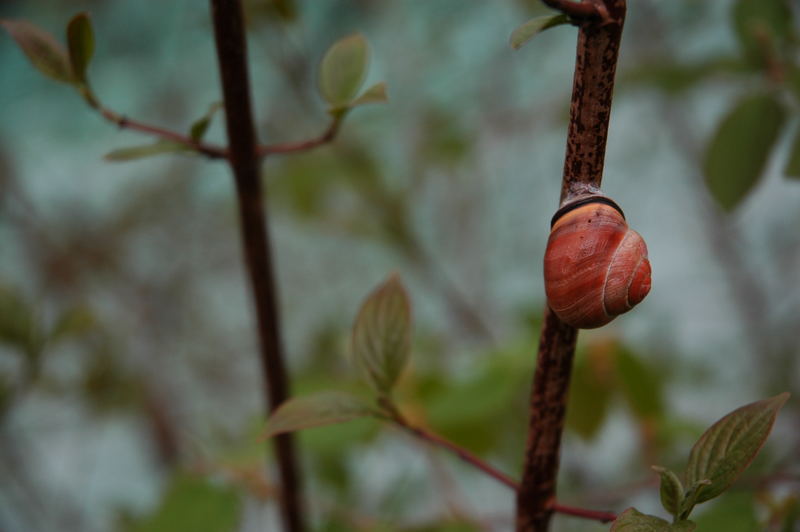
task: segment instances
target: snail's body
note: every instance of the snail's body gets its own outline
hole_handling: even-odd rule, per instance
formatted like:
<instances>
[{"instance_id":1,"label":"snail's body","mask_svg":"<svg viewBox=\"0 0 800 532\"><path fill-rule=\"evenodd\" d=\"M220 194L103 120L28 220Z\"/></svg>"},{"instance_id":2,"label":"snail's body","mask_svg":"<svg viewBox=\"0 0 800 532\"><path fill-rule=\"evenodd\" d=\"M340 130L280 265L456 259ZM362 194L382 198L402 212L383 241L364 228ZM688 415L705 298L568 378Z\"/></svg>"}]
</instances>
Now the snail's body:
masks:
<instances>
[{"instance_id":1,"label":"snail's body","mask_svg":"<svg viewBox=\"0 0 800 532\"><path fill-rule=\"evenodd\" d=\"M595 328L606 324L639 303L650 290L650 266L645 243L639 234L629 228L622 214L610 201L603 198L603 202L589 202L568 210L554 221L545 255L544 266L545 287L550 307L562 321L578 328Z\"/></svg>"}]
</instances>

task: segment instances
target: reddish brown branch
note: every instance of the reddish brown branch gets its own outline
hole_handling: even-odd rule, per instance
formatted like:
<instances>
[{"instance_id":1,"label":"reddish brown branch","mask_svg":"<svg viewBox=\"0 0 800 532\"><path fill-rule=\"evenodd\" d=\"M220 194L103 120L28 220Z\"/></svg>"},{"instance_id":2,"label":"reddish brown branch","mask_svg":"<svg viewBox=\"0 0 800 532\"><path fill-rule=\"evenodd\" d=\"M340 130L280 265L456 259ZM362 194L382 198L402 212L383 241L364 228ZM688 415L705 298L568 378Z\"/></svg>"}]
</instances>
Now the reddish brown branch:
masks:
<instances>
[{"instance_id":1,"label":"reddish brown branch","mask_svg":"<svg viewBox=\"0 0 800 532\"><path fill-rule=\"evenodd\" d=\"M551 507L554 512L566 515L568 515L606 523L614 521L617 517L615 513L584 509L557 504L553 504Z\"/></svg>"},{"instance_id":2,"label":"reddish brown branch","mask_svg":"<svg viewBox=\"0 0 800 532\"><path fill-rule=\"evenodd\" d=\"M507 487L515 491L519 490L519 484L511 477L495 468L464 448L428 430L410 424L395 411L392 421L405 430L415 436L434 445L442 448L450 452L466 463L485 473ZM610 512L592 510L553 503L548 508L554 512L602 522L609 522L616 519L616 515Z\"/></svg>"},{"instance_id":3,"label":"reddish brown branch","mask_svg":"<svg viewBox=\"0 0 800 532\"><path fill-rule=\"evenodd\" d=\"M255 305L263 380L269 409L274 410L289 397L289 383L285 366L278 309L278 296L274 280L268 225L261 182L260 167L251 107L246 44L240 0L211 0L211 6L219 68L221 76L225 109L227 134L229 141L229 160L234 176L238 201L244 257ZM300 497L300 482L291 434L282 434L274 439L281 480L281 512L285 530L295 532L303 531L303 510Z\"/></svg>"},{"instance_id":4,"label":"reddish brown branch","mask_svg":"<svg viewBox=\"0 0 800 532\"><path fill-rule=\"evenodd\" d=\"M465 462L482 471L504 485L515 491L518 487L517 483L514 479L490 465L469 451L442 437L425 429L410 425L401 418L393 420L402 428L413 435L449 451Z\"/></svg>"},{"instance_id":5,"label":"reddish brown branch","mask_svg":"<svg viewBox=\"0 0 800 532\"><path fill-rule=\"evenodd\" d=\"M319 136L309 140L279 144L259 146L257 150L259 156L262 157L273 154L286 154L307 151L331 142L336 136L339 130L342 120L342 116L338 116L332 120L328 128Z\"/></svg>"},{"instance_id":6,"label":"reddish brown branch","mask_svg":"<svg viewBox=\"0 0 800 532\"><path fill-rule=\"evenodd\" d=\"M196 141L189 137L172 131L133 120L118 114L104 107L97 105L96 108L104 118L114 123L124 129L130 129L156 136L162 139L182 144L193 150L206 156L212 159L228 158L228 152L225 148Z\"/></svg>"},{"instance_id":7,"label":"reddish brown branch","mask_svg":"<svg viewBox=\"0 0 800 532\"><path fill-rule=\"evenodd\" d=\"M601 183L616 64L625 13L625 0L592 0L592 5L603 11L601 20L586 19L580 23L561 198L561 203L571 197L599 187ZM517 500L517 532L547 532L552 514L555 510L556 482L571 370L578 330L561 322L551 310L547 309L541 335L530 403L530 418L523 473ZM566 7L565 12L572 15L573 3L545 0L548 5Z\"/></svg>"}]
</instances>

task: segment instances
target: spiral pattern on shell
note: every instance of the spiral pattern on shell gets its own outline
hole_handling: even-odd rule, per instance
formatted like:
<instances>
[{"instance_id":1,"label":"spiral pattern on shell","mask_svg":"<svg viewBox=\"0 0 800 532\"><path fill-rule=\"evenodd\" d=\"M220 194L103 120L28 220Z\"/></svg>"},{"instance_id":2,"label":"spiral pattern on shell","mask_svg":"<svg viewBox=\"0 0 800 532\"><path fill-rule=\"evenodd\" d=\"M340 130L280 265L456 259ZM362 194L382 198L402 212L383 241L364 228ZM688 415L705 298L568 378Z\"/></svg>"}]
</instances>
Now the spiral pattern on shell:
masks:
<instances>
[{"instance_id":1,"label":"spiral pattern on shell","mask_svg":"<svg viewBox=\"0 0 800 532\"><path fill-rule=\"evenodd\" d=\"M596 328L608 323L643 300L651 287L651 270L645 242L639 234L629 228L621 212L611 206L612 202L603 198L604 203L592 202L569 210L554 222L548 242L544 260L545 288L549 306L562 321L577 328Z\"/></svg>"}]
</instances>

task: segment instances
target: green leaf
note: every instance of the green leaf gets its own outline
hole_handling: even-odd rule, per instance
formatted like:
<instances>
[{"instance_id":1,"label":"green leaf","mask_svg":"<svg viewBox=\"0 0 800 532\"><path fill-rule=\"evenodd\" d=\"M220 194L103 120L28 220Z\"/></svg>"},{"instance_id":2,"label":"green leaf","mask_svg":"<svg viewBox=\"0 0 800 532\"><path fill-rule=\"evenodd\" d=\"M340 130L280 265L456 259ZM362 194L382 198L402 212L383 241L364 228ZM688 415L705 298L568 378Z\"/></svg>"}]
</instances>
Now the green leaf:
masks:
<instances>
[{"instance_id":1,"label":"green leaf","mask_svg":"<svg viewBox=\"0 0 800 532\"><path fill-rule=\"evenodd\" d=\"M562 14L557 15L543 16L531 19L515 29L510 36L509 42L512 48L516 50L520 48L538 34L550 28L561 25L570 23L569 16Z\"/></svg>"},{"instance_id":2,"label":"green leaf","mask_svg":"<svg viewBox=\"0 0 800 532\"><path fill-rule=\"evenodd\" d=\"M350 107L354 107L372 103L384 103L388 101L386 82L380 82L366 89L360 96L350 103Z\"/></svg>"},{"instance_id":3,"label":"green leaf","mask_svg":"<svg viewBox=\"0 0 800 532\"><path fill-rule=\"evenodd\" d=\"M687 483L691 485L703 479L710 479L710 484L699 489L696 502L700 503L716 497L726 490L750 464L765 442L771 430L778 412L790 395L785 392L774 397L746 405L728 414L712 425L701 437L693 447L690 454L686 474Z\"/></svg>"},{"instance_id":4,"label":"green leaf","mask_svg":"<svg viewBox=\"0 0 800 532\"><path fill-rule=\"evenodd\" d=\"M209 107L205 115L204 115L192 124L190 130L190 136L193 140L198 142L202 140L216 112L223 107L222 102L214 102Z\"/></svg>"},{"instance_id":5,"label":"green leaf","mask_svg":"<svg viewBox=\"0 0 800 532\"><path fill-rule=\"evenodd\" d=\"M659 473L661 479L660 492L660 497L663 507L674 516L680 514L680 506L684 496L684 490L681 481L675 473L668 469L658 466L652 466L653 470Z\"/></svg>"},{"instance_id":6,"label":"green leaf","mask_svg":"<svg viewBox=\"0 0 800 532\"><path fill-rule=\"evenodd\" d=\"M329 48L322 61L320 69L320 90L323 97L330 105L332 109L338 109L347 106L356 95L365 80L369 52L367 42L362 34L354 34L338 41Z\"/></svg>"},{"instance_id":7,"label":"green leaf","mask_svg":"<svg viewBox=\"0 0 800 532\"><path fill-rule=\"evenodd\" d=\"M67 27L67 41L69 53L69 60L74 77L85 85L88 85L88 80L86 75L86 71L93 55L95 45L93 31L90 18L88 14L84 12L76 15L71 19Z\"/></svg>"},{"instance_id":8,"label":"green leaf","mask_svg":"<svg viewBox=\"0 0 800 532\"><path fill-rule=\"evenodd\" d=\"M790 149L790 154L784 171L787 176L797 179L800 178L800 127L798 127Z\"/></svg>"},{"instance_id":9,"label":"green leaf","mask_svg":"<svg viewBox=\"0 0 800 532\"><path fill-rule=\"evenodd\" d=\"M128 528L128 532L170 532L181 531L204 532L229 532L236 529L240 519L242 499L233 489L208 482L202 478L179 473L172 481L157 510L150 516L138 521Z\"/></svg>"},{"instance_id":10,"label":"green leaf","mask_svg":"<svg viewBox=\"0 0 800 532\"><path fill-rule=\"evenodd\" d=\"M405 366L410 352L411 328L411 311L408 295L399 277L395 274L375 289L366 299L359 312L352 331L352 350L356 363L362 370L373 389L381 395L388 395Z\"/></svg>"},{"instance_id":11,"label":"green leaf","mask_svg":"<svg viewBox=\"0 0 800 532\"><path fill-rule=\"evenodd\" d=\"M143 158L167 153L184 152L191 152L192 149L183 144L169 141L160 141L155 143L146 145L123 148L111 151L104 156L105 160L113 162L120 162Z\"/></svg>"},{"instance_id":12,"label":"green leaf","mask_svg":"<svg viewBox=\"0 0 800 532\"><path fill-rule=\"evenodd\" d=\"M72 71L67 53L63 46L55 40L52 35L40 28L24 20L15 20L3 19L0 23L15 40L35 68L48 77L66 83L75 84L76 79Z\"/></svg>"},{"instance_id":13,"label":"green leaf","mask_svg":"<svg viewBox=\"0 0 800 532\"><path fill-rule=\"evenodd\" d=\"M280 434L308 428L340 423L375 414L373 410L362 401L356 397L343 392L327 391L304 397L289 399L273 412L267 421L264 438L268 438Z\"/></svg>"},{"instance_id":14,"label":"green leaf","mask_svg":"<svg viewBox=\"0 0 800 532\"><path fill-rule=\"evenodd\" d=\"M641 513L634 508L629 508L619 515L613 523L610 530L612 532L668 532L672 529L670 523L660 518L654 516Z\"/></svg>"},{"instance_id":15,"label":"green leaf","mask_svg":"<svg viewBox=\"0 0 800 532\"><path fill-rule=\"evenodd\" d=\"M755 186L762 174L770 153L785 120L785 110L772 94L756 94L739 101L721 122L710 143L705 156L704 171L707 185L711 194L724 209L729 211L736 207Z\"/></svg>"}]
</instances>

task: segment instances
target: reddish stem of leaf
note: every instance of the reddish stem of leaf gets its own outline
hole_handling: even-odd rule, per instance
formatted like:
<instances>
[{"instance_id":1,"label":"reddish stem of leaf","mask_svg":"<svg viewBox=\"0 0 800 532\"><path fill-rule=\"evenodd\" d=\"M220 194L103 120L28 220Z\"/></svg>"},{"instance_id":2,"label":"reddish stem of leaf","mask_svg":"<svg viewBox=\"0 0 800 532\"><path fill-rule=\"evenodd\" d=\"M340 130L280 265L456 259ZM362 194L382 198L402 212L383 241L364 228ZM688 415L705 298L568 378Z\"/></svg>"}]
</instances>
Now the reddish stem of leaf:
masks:
<instances>
[{"instance_id":1,"label":"reddish stem of leaf","mask_svg":"<svg viewBox=\"0 0 800 532\"><path fill-rule=\"evenodd\" d=\"M335 138L339 130L342 118L338 117L333 119L329 126L320 136L303 141L294 142L270 145L264 145L257 147L258 155L262 157L273 154L286 154L307 151L329 143Z\"/></svg>"},{"instance_id":2,"label":"reddish stem of leaf","mask_svg":"<svg viewBox=\"0 0 800 532\"><path fill-rule=\"evenodd\" d=\"M558 504L554 504L550 507L556 513L573 516L606 523L612 522L617 519L617 515L611 512L598 511L574 507Z\"/></svg>"},{"instance_id":3,"label":"reddish stem of leaf","mask_svg":"<svg viewBox=\"0 0 800 532\"><path fill-rule=\"evenodd\" d=\"M464 448L428 430L408 424L406 420L397 414L394 420L398 425L411 434L421 439L450 452L466 463L481 471L513 490L517 491L519 487L518 483L511 477L495 468ZM549 506L553 512L603 522L610 522L616 519L615 513L579 508L555 503Z\"/></svg>"},{"instance_id":4,"label":"reddish stem of leaf","mask_svg":"<svg viewBox=\"0 0 800 532\"><path fill-rule=\"evenodd\" d=\"M223 159L228 157L228 151L224 148L217 146L196 141L189 137L169 130L147 124L134 120L128 118L103 107L96 107L103 117L119 126L121 128L134 130L159 137L159 138L179 143L185 145L193 150L206 156L212 159Z\"/></svg>"},{"instance_id":5,"label":"reddish stem of leaf","mask_svg":"<svg viewBox=\"0 0 800 532\"><path fill-rule=\"evenodd\" d=\"M575 17L590 4L600 18L584 18L580 23L561 198L562 202L572 196L600 186L601 182L616 65L625 13L625 0L594 0L577 4L572 2L545 0L547 4L558 8ZM547 308L541 337L530 403L530 418L523 473L517 500L517 532L546 532L555 507L556 481L572 363L578 331L562 322Z\"/></svg>"}]
</instances>

